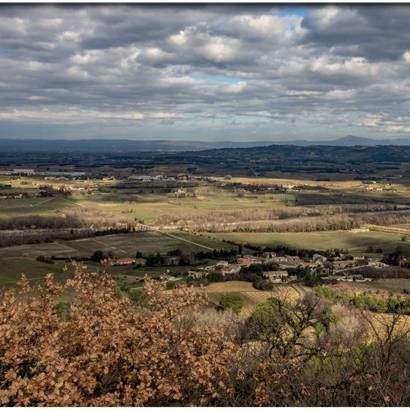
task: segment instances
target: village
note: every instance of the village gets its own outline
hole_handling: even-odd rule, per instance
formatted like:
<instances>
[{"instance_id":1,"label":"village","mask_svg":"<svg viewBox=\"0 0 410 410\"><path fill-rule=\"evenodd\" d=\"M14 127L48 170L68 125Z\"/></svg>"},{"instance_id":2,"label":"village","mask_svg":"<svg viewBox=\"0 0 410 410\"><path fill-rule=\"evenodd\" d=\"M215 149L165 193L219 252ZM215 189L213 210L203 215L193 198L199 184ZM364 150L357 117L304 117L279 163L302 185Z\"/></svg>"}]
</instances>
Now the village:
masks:
<instances>
[{"instance_id":1,"label":"village","mask_svg":"<svg viewBox=\"0 0 410 410\"><path fill-rule=\"evenodd\" d=\"M140 255L136 258L113 258L112 262L113 266L121 266L132 265L136 269L143 271L149 266L163 267L158 278L164 282L171 282L183 280L193 284L206 284L212 282L236 280L255 281L263 281L265 285L269 284L280 284L304 281L307 276L316 278L319 283L354 282L369 282L378 276L373 273L392 267L383 261L383 256L375 257L353 256L337 252L333 254L314 253L311 257L305 257L268 252L256 256L252 255L236 254L214 256L207 254L204 259L194 254L190 255L182 254L176 250L163 255L158 254L145 256ZM181 266L188 266L184 275L170 273L172 267Z\"/></svg>"},{"instance_id":2,"label":"village","mask_svg":"<svg viewBox=\"0 0 410 410\"><path fill-rule=\"evenodd\" d=\"M258 271L258 266L262 267L278 267L274 270L263 270L262 277L272 283L285 283L297 281L299 279L297 275L289 273L296 269L308 271L315 274L319 274L322 280L366 282L373 280L360 273L354 274L355 271L361 271L363 267L369 267L377 269L386 268L390 266L382 262L382 258L354 257L342 254L338 256L327 257L321 254L315 253L311 259L288 255L278 255L273 252L268 252L260 256L241 256L237 258L235 262L221 261L215 264L189 271L188 276L193 279L207 278L210 272L218 272L227 280L234 278L245 268L254 267Z\"/></svg>"}]
</instances>

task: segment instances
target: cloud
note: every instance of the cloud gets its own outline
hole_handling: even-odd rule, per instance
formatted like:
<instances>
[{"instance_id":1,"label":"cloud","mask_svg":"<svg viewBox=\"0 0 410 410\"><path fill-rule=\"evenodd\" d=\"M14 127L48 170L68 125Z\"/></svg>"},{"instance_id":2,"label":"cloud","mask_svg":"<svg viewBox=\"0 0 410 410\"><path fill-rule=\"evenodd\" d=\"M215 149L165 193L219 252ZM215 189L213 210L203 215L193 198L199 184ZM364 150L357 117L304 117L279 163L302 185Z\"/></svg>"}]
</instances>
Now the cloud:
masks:
<instances>
[{"instance_id":1,"label":"cloud","mask_svg":"<svg viewBox=\"0 0 410 410\"><path fill-rule=\"evenodd\" d=\"M389 135L405 136L410 131L409 104L410 81L408 75L410 59L410 5L371 5L289 7L280 5L121 5L73 5L0 5L0 136L33 137L38 130L54 129L59 136L76 134L148 138L245 138L266 139L304 138L325 139L353 133L382 137Z\"/></svg>"}]
</instances>

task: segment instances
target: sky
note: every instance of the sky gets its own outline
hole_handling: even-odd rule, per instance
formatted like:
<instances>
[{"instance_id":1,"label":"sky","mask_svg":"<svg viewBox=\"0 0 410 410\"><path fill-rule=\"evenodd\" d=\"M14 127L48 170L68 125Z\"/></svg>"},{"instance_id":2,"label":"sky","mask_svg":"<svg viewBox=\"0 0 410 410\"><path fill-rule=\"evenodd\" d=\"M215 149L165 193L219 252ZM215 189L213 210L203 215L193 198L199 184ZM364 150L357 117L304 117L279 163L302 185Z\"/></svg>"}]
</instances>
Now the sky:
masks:
<instances>
[{"instance_id":1,"label":"sky","mask_svg":"<svg viewBox=\"0 0 410 410\"><path fill-rule=\"evenodd\" d=\"M191 5L187 4L173 5L73 5L0 5L0 138L27 138L72 139L89 138L166 139L220 141L282 141L299 139L324 140L353 135L384 139L410 137L410 5L291 5Z\"/></svg>"}]
</instances>

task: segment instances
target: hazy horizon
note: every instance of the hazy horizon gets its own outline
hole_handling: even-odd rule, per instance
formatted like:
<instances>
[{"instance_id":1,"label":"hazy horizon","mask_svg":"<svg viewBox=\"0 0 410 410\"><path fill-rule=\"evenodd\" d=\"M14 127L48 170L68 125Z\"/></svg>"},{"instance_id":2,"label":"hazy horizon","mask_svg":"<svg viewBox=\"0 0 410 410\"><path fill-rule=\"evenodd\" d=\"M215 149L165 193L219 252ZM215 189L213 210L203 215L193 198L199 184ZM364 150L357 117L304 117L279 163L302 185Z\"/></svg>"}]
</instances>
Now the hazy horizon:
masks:
<instances>
[{"instance_id":1,"label":"hazy horizon","mask_svg":"<svg viewBox=\"0 0 410 410\"><path fill-rule=\"evenodd\" d=\"M410 6L406 5L267 5L119 5L73 5L1 5L0 10L0 138L39 139L111 139L217 141L250 141L333 140L349 135L378 139L407 138L410 134L409 72L410 66L409 26Z\"/></svg>"}]
</instances>

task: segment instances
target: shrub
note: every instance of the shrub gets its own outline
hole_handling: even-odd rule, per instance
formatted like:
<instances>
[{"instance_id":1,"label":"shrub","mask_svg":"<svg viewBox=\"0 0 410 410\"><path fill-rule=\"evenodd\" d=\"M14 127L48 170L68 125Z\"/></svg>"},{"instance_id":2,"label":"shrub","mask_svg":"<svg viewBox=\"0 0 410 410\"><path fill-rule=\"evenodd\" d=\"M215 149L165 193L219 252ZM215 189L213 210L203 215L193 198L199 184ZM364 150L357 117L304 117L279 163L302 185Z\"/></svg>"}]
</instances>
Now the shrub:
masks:
<instances>
[{"instance_id":1,"label":"shrub","mask_svg":"<svg viewBox=\"0 0 410 410\"><path fill-rule=\"evenodd\" d=\"M231 397L233 387L229 377L229 364L235 362L237 347L226 339L221 330L204 326L187 328L180 325L186 313L194 311L207 300L202 293L185 288L177 289L171 293L162 292L162 286L147 279L144 289L147 299L147 309L138 309L128 298L117 295L115 282L108 275L88 274L78 270L64 287L55 282L50 274L46 277L46 286L33 290L24 276L21 290L11 289L5 291L0 300L0 403L4 406L94 406L213 405ZM68 321L62 322L55 307L62 292L70 289L74 297Z\"/></svg>"},{"instance_id":2,"label":"shrub","mask_svg":"<svg viewBox=\"0 0 410 410\"><path fill-rule=\"evenodd\" d=\"M225 280L224 276L221 272L213 271L215 272L210 272L206 277L209 282L222 282Z\"/></svg>"},{"instance_id":3,"label":"shrub","mask_svg":"<svg viewBox=\"0 0 410 410\"><path fill-rule=\"evenodd\" d=\"M253 286L257 289L259 290L268 291L273 289L273 284L270 280L258 278L253 282Z\"/></svg>"},{"instance_id":4,"label":"shrub","mask_svg":"<svg viewBox=\"0 0 410 410\"><path fill-rule=\"evenodd\" d=\"M56 262L53 259L45 257L46 256L40 255L36 258L36 260L41 262L50 264L54 264Z\"/></svg>"},{"instance_id":5,"label":"shrub","mask_svg":"<svg viewBox=\"0 0 410 410\"><path fill-rule=\"evenodd\" d=\"M275 299L270 299L268 300L257 305L257 306L247 321L246 330L247 328L247 336L252 339L266 340L269 336L270 331L277 321L278 319L278 311L276 301Z\"/></svg>"},{"instance_id":6,"label":"shrub","mask_svg":"<svg viewBox=\"0 0 410 410\"><path fill-rule=\"evenodd\" d=\"M131 300L140 306L145 307L149 306L148 305L148 298L143 288L132 288L128 290L128 295L130 299Z\"/></svg>"},{"instance_id":7,"label":"shrub","mask_svg":"<svg viewBox=\"0 0 410 410\"><path fill-rule=\"evenodd\" d=\"M181 249L177 248L178 249L168 251L167 254L169 256L179 256L183 254L181 253L183 253Z\"/></svg>"},{"instance_id":8,"label":"shrub","mask_svg":"<svg viewBox=\"0 0 410 410\"><path fill-rule=\"evenodd\" d=\"M55 304L54 308L60 320L64 321L68 321L70 317L70 310L71 306L70 303L62 301Z\"/></svg>"},{"instance_id":9,"label":"shrub","mask_svg":"<svg viewBox=\"0 0 410 410\"><path fill-rule=\"evenodd\" d=\"M91 257L91 260L96 262L100 262L106 259L111 259L114 257L114 253L110 251L108 252L100 250L98 250L94 252Z\"/></svg>"},{"instance_id":10,"label":"shrub","mask_svg":"<svg viewBox=\"0 0 410 410\"><path fill-rule=\"evenodd\" d=\"M166 289L171 290L176 288L178 284L178 281L168 281L166 284Z\"/></svg>"},{"instance_id":11,"label":"shrub","mask_svg":"<svg viewBox=\"0 0 410 410\"><path fill-rule=\"evenodd\" d=\"M242 309L244 304L243 300L241 296L237 294L229 293L231 294L227 294L223 295L219 302L217 309L222 311L226 311L230 309L237 314L239 314Z\"/></svg>"}]
</instances>

